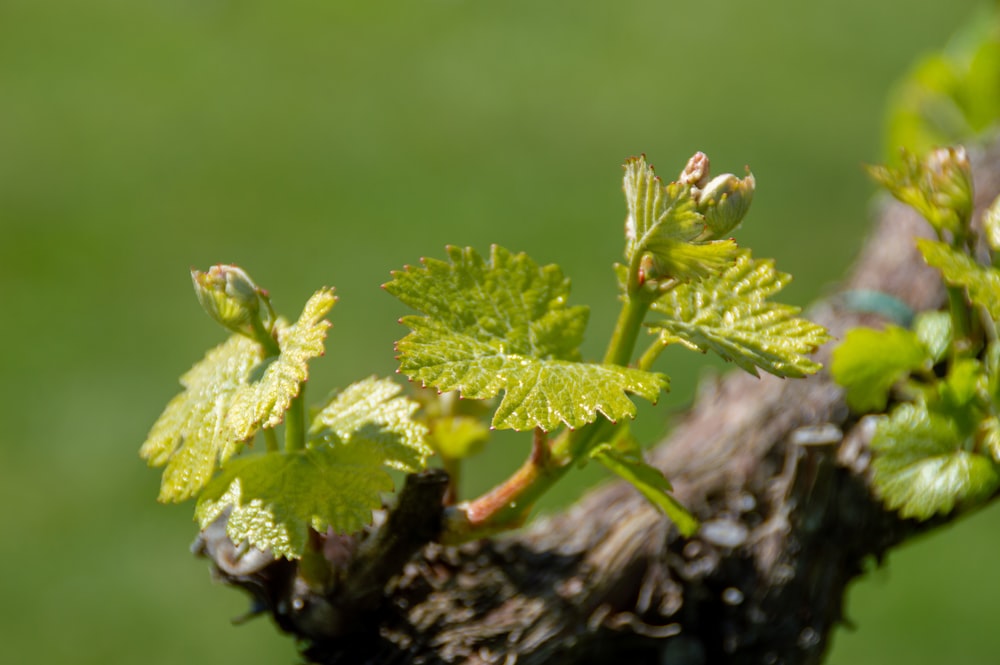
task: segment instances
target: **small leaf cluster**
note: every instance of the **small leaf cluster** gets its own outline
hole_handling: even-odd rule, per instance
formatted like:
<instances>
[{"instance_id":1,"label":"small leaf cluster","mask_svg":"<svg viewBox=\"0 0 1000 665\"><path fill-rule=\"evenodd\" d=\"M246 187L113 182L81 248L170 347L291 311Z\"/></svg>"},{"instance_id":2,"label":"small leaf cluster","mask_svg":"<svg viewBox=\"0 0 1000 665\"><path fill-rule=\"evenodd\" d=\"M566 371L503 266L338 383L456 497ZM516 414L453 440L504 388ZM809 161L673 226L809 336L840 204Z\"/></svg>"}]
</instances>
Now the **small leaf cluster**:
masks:
<instances>
[{"instance_id":1,"label":"small leaf cluster","mask_svg":"<svg viewBox=\"0 0 1000 665\"><path fill-rule=\"evenodd\" d=\"M654 402L669 386L668 376L651 367L664 348L675 343L703 353L711 351L756 375L759 369L781 377L802 377L820 369L808 356L828 338L825 329L798 317L799 309L771 301L790 279L769 261L755 260L729 236L747 215L756 185L752 174L710 176L708 158L698 152L675 181L663 184L642 156L624 163L625 224L623 264L616 267L622 309L603 360L585 360L580 351L589 317L588 307L570 304L570 282L557 265L540 265L526 255L494 246L485 258L472 248L447 247L447 260L430 259L395 272L383 289L417 312L400 319L410 331L396 344L400 371L419 385L415 399L404 397L395 382L373 377L354 383L307 413L303 402L311 361L322 355L335 298L331 288L316 292L293 325L275 315L268 295L240 268L225 265L192 274L197 297L208 314L233 334L182 377L183 391L168 404L139 452L152 466L165 466L160 495L162 502L197 498L196 518L203 527L224 518L229 538L290 559L306 556L317 540L312 533L361 531L394 485L386 469L417 473L435 452L451 478L442 541L458 542L521 523L535 499L570 468L595 460L632 484L689 535L699 524L673 496L665 474L646 463L626 424L636 413L635 396ZM494 491L469 502L455 503L461 463L484 447L493 428L532 431L532 452L524 467ZM645 352L635 353L641 337L648 343ZM278 427L283 428L284 446L278 444ZM259 438L265 450L250 449Z\"/></svg>"},{"instance_id":2,"label":"small leaf cluster","mask_svg":"<svg viewBox=\"0 0 1000 665\"><path fill-rule=\"evenodd\" d=\"M352 532L371 522L371 511L381 505L380 494L394 488L385 466L412 472L423 468L431 451L424 442L425 428L412 418L418 404L399 395L401 388L390 380L368 378L330 397L313 417L306 432L302 398L310 361L323 354L329 322L324 318L336 302L332 289L321 289L308 300L299 319L292 325L273 315L268 297L240 268L217 265L206 273L192 272L198 298L212 318L234 333L181 378L184 390L171 401L152 428L139 453L153 466L165 466L159 500L182 501L197 496L196 516L203 529L226 513L229 538L291 559L304 555L309 530ZM258 432L267 441L265 452L249 452ZM285 447L279 450L274 429L284 423Z\"/></svg>"},{"instance_id":3,"label":"small leaf cluster","mask_svg":"<svg viewBox=\"0 0 1000 665\"><path fill-rule=\"evenodd\" d=\"M710 175L708 158L698 152L675 181L663 183L641 156L625 162L623 184L626 207L624 264L616 266L622 310L603 362L584 361L580 351L589 314L588 308L569 304L569 282L557 265L540 265L525 255L494 246L486 259L471 248L448 247L446 261L425 258L420 265L395 272L384 289L420 313L401 319L411 332L397 343L401 372L424 386L478 400L500 398L491 420L491 428L559 432L543 458L558 468L595 459L633 484L677 523L683 533L692 533L698 524L669 494L670 486L661 472L645 464L637 446L624 451L612 442L629 439L623 420L636 416L632 395L654 402L669 385L668 378L650 367L665 347L675 342L700 352L712 351L755 374L759 368L779 376L801 377L820 369L808 356L828 338L823 328L797 317L799 309L769 301L790 279L774 270L772 262L755 260L726 235L740 225L750 206L755 188L754 176ZM639 359L632 356L648 314L654 314L646 327L655 337Z\"/></svg>"},{"instance_id":4,"label":"small leaf cluster","mask_svg":"<svg viewBox=\"0 0 1000 665\"><path fill-rule=\"evenodd\" d=\"M898 199L911 205L929 221L937 239L919 239L916 245L927 264L939 270L949 287L949 312L922 312L910 330L891 325L881 330L857 329L849 332L833 355L832 374L846 388L848 404L857 412L879 412L896 403L879 424L872 439L874 485L890 509L898 510L902 516L923 519L976 505L1000 488L1000 343L996 334L1000 313L1000 269L978 264L974 258L977 242L972 227L972 185L968 160L963 148L941 148L920 160L906 153L900 167L876 167L872 175ZM984 237L995 264L1000 250L1000 198L983 216Z\"/></svg>"}]
</instances>

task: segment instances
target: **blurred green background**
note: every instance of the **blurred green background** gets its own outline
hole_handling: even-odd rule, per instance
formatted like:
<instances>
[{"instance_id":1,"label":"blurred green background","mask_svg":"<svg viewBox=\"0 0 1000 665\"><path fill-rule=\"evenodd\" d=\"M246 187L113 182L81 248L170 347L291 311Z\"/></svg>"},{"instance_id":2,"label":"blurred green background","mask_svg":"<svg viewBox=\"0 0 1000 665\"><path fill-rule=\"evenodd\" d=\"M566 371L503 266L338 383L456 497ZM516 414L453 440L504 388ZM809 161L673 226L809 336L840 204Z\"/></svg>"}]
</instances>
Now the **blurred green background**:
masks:
<instances>
[{"instance_id":1,"label":"blurred green background","mask_svg":"<svg viewBox=\"0 0 1000 665\"><path fill-rule=\"evenodd\" d=\"M293 645L263 621L234 629L227 620L246 608L241 594L211 585L205 565L185 550L195 533L190 507L155 504L158 478L135 454L148 428L177 387L176 378L224 335L201 312L190 289L189 267L237 261L271 292L278 309L292 317L317 286L335 284L340 294L328 354L313 373L318 392L394 368L392 345L403 309L377 287L392 270L423 255L442 256L444 244L502 245L563 266L574 281L575 302L594 304L587 353L597 356L615 308L611 264L621 252L620 164L627 155L645 151L663 175L673 175L695 149L708 152L716 169L739 172L749 163L759 182L754 208L738 239L797 276L786 298L802 305L825 293L861 244L872 190L858 165L879 159L882 110L888 87L919 54L940 47L977 2L916 3L905 0L819 2L566 2L429 0L409 3L229 0L0 0L0 278L5 314L0 332L0 416L6 424L0 450L0 663L294 663ZM994 509L892 555L889 567L857 585L848 600L857 631L839 631L829 663L996 663L994 613L1000 578L990 572L1000 545L1000 512ZM660 436L668 416L688 399L703 359L671 355L675 394L647 414L646 436ZM469 478L469 489L481 488L515 466L524 453L522 441L504 439L487 454L486 471ZM596 475L583 474L546 504L565 502Z\"/></svg>"}]
</instances>

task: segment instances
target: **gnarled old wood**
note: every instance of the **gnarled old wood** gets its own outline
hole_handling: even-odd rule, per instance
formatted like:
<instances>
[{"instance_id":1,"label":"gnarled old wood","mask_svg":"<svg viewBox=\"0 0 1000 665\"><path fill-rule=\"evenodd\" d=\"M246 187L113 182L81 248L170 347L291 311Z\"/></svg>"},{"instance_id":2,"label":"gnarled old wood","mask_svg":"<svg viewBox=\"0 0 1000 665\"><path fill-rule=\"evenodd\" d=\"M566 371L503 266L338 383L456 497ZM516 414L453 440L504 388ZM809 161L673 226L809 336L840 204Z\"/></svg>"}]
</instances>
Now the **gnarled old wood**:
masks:
<instances>
[{"instance_id":1,"label":"gnarled old wood","mask_svg":"<svg viewBox=\"0 0 1000 665\"><path fill-rule=\"evenodd\" d=\"M540 663L801 664L820 663L831 631L840 619L845 589L867 561L931 525L902 520L885 511L869 490L867 444L872 432L871 418L856 419L846 408L841 391L825 372L804 380L785 380L734 373L702 389L692 410L650 459L668 472L679 497L704 523L698 534L686 540L631 487L620 482L594 490L564 513L541 520L520 533L452 548L426 543L427 519L395 519L396 524L413 522L422 536L399 535L387 547L332 538L326 543L328 558L342 564L339 580L324 598L309 591L296 576L296 566L284 561L248 572L226 563L226 542L207 534L197 544L218 563L222 578L250 589L284 629L308 639L307 657L323 663ZM924 223L902 205L888 203L844 289L888 292L917 311L941 304L942 286L913 249L913 236L927 233ZM881 324L877 315L857 311L833 297L809 314L839 337L852 326ZM1000 149L974 156L979 209L1000 192ZM440 481L433 474L405 489L402 504L418 505L412 515L436 513L420 506L440 500ZM390 551L382 570L369 559ZM368 550L367 563L355 552ZM826 363L832 345L819 358Z\"/></svg>"}]
</instances>

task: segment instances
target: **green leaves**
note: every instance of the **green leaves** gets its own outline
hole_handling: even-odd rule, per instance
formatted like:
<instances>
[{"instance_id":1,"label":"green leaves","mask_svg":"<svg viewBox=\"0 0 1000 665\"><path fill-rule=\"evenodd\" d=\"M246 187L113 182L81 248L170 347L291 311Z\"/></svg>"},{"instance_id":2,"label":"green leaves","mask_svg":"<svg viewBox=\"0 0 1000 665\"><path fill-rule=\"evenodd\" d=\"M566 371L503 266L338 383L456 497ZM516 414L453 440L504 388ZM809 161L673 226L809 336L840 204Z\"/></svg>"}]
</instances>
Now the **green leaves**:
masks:
<instances>
[{"instance_id":1,"label":"green leaves","mask_svg":"<svg viewBox=\"0 0 1000 665\"><path fill-rule=\"evenodd\" d=\"M413 473L423 469L431 452L424 442L425 427L410 419L418 404L399 395L401 388L390 380L372 377L353 384L331 399L313 420L310 441L304 450L273 452L241 458L228 463L202 494L195 514L204 528L225 510L230 509L227 531L234 543L249 542L260 549L271 550L276 556L297 557L303 553L310 527L322 533L329 527L340 533L355 532L371 522L371 511L381 506L380 493L394 489L385 466Z\"/></svg>"},{"instance_id":2,"label":"green leaves","mask_svg":"<svg viewBox=\"0 0 1000 665\"><path fill-rule=\"evenodd\" d=\"M285 413L308 376L308 361L323 354L325 335L331 324L323 318L331 309L336 300L332 289L322 289L314 294L306 304L298 321L290 327L278 326L279 357L266 360L260 380L242 384L234 398L229 417L231 425L240 439L250 437L260 427L271 428L282 422Z\"/></svg>"},{"instance_id":3,"label":"green leaves","mask_svg":"<svg viewBox=\"0 0 1000 665\"><path fill-rule=\"evenodd\" d=\"M321 319L335 302L331 290L320 290L309 300L299 321L292 327L278 327L279 356L264 359L262 346L237 334L212 351L180 380L186 390L172 400L152 428L139 454L155 467L165 465L159 501L182 501L194 496L208 483L218 463L224 463L261 427L273 427L281 422L285 413L307 375L307 361L323 353L323 342L329 323Z\"/></svg>"},{"instance_id":4,"label":"green leaves","mask_svg":"<svg viewBox=\"0 0 1000 665\"><path fill-rule=\"evenodd\" d=\"M610 444L603 444L598 446L591 452L591 456L615 474L632 484L641 494L675 523L683 536L688 537L696 532L700 523L670 494L672 487L662 472L646 463L643 459L637 446L633 449L623 450Z\"/></svg>"},{"instance_id":5,"label":"green leaves","mask_svg":"<svg viewBox=\"0 0 1000 665\"><path fill-rule=\"evenodd\" d=\"M306 546L309 527L323 534L330 525L338 532L347 533L359 530L370 522L372 510L381 507L380 493L393 490L392 480L381 466L380 452L374 448L359 445L345 446L319 446L291 453L270 452L234 460L202 493L196 511L198 521L204 529L225 510L230 509L227 532L234 543L248 542L259 549L269 550L276 556L292 558L301 556Z\"/></svg>"},{"instance_id":6,"label":"green leaves","mask_svg":"<svg viewBox=\"0 0 1000 665\"><path fill-rule=\"evenodd\" d=\"M675 181L664 186L642 156L628 159L624 166L625 173L623 183L628 212L626 220L626 258L632 263L647 255L651 258L651 277L670 277L681 280L704 277L721 271L735 258L738 249L733 239L715 240L700 240L706 228L705 218L699 211L692 185Z\"/></svg>"},{"instance_id":7,"label":"green leaves","mask_svg":"<svg viewBox=\"0 0 1000 665\"><path fill-rule=\"evenodd\" d=\"M384 464L402 471L413 473L423 470L432 451L425 443L427 428L412 418L419 405L415 402L399 395L402 388L391 380L369 377L350 386L336 396L315 416L310 431L311 438L331 444L363 445L378 451Z\"/></svg>"},{"instance_id":8,"label":"green leaves","mask_svg":"<svg viewBox=\"0 0 1000 665\"><path fill-rule=\"evenodd\" d=\"M252 369L261 359L262 354L259 346L249 339L235 334L221 345L213 349L180 379L185 390L171 400L153 426L140 450L140 456L154 466L164 466L159 501L183 501L197 494L214 473L217 463L224 462L235 453L242 438L228 419L230 407L239 389L247 384Z\"/></svg>"},{"instance_id":9,"label":"green leaves","mask_svg":"<svg viewBox=\"0 0 1000 665\"><path fill-rule=\"evenodd\" d=\"M858 412L885 410L893 385L904 388L896 395L914 402L900 404L880 423L872 440L874 485L889 507L908 517L927 519L935 514L948 512L958 505L971 506L991 495L1000 485L1000 401L996 388L1000 369L1000 348L995 341L1000 313L1000 270L979 265L971 254L976 243L971 225L973 192L970 166L964 147L932 149L922 160L904 151L901 167L874 167L869 172L898 199L912 206L930 222L939 240L917 239L917 246L927 263L940 271L948 284L948 312L925 312L918 317L913 332L890 325L881 331L861 329L849 332L833 356L832 374L847 390L847 403ZM994 249L997 225L995 204L984 216L987 245Z\"/></svg>"},{"instance_id":10,"label":"green leaves","mask_svg":"<svg viewBox=\"0 0 1000 665\"><path fill-rule=\"evenodd\" d=\"M836 381L847 389L847 403L857 412L872 412L885 410L889 392L893 385L916 370L930 370L931 358L929 352L913 332L891 325L880 331L864 328L851 329L845 336L843 343L834 350L831 363L831 371Z\"/></svg>"},{"instance_id":11,"label":"green leaves","mask_svg":"<svg viewBox=\"0 0 1000 665\"><path fill-rule=\"evenodd\" d=\"M795 316L800 309L767 300L790 281L789 275L775 271L772 261L752 259L749 252L742 251L732 266L720 274L707 277L699 281L677 285L653 303L652 310L667 317L651 323L649 328L660 335L663 345L678 342L692 349L704 352L710 350L756 376L758 368L778 376L801 377L816 371L821 367L806 356L827 340L828 336L822 327Z\"/></svg>"},{"instance_id":12,"label":"green leaves","mask_svg":"<svg viewBox=\"0 0 1000 665\"><path fill-rule=\"evenodd\" d=\"M923 519L950 512L956 505L976 502L992 494L1000 484L1000 474L995 463L988 457L972 452L953 421L944 415L929 412L925 405L902 404L877 429L871 445L876 454L873 464L875 484L889 508L899 510L902 516Z\"/></svg>"},{"instance_id":13,"label":"green leaves","mask_svg":"<svg viewBox=\"0 0 1000 665\"><path fill-rule=\"evenodd\" d=\"M599 412L612 421L635 415L635 407L625 394L632 393L654 401L667 384L665 376L629 368L579 362L579 348L587 318L587 308L566 306L570 284L555 265L540 267L524 254L513 254L495 245L487 263L472 249L447 248L451 263L427 258L423 267L396 272L384 289L427 316L406 316L401 320L413 331L397 343L401 372L441 391L458 390L465 398L486 399L505 392L491 424L498 428L551 430L563 424L575 429L594 420Z\"/></svg>"},{"instance_id":14,"label":"green leaves","mask_svg":"<svg viewBox=\"0 0 1000 665\"><path fill-rule=\"evenodd\" d=\"M955 250L944 243L926 239L917 239L917 245L927 263L941 271L944 278L948 282L965 288L971 303L984 307L994 321L1000 321L1000 270L981 266L969 256Z\"/></svg>"}]
</instances>

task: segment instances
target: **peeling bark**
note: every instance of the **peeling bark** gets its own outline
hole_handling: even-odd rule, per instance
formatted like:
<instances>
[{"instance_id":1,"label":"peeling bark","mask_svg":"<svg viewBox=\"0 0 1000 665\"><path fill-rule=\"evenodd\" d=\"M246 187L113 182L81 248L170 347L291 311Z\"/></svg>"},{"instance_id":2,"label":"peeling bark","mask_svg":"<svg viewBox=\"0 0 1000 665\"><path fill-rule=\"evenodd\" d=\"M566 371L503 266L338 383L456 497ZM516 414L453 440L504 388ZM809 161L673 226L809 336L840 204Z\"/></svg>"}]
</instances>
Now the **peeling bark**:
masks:
<instances>
[{"instance_id":1,"label":"peeling bark","mask_svg":"<svg viewBox=\"0 0 1000 665\"><path fill-rule=\"evenodd\" d=\"M337 563L334 582L320 595L303 584L294 564L282 561L243 570L232 564L232 545L209 529L195 545L215 562L220 578L251 591L259 608L271 613L281 628L304 639L306 657L318 663L468 663L575 664L616 662L683 665L712 663L805 665L821 662L832 630L841 620L846 585L891 548L917 533L953 519L955 515L918 524L885 511L869 490L868 447L873 421L849 414L841 391L824 372L802 381L734 374L702 387L694 406L665 442L651 452L650 461L668 472L679 499L704 522L697 535L686 540L631 487L621 482L595 489L566 511L539 521L518 533L452 548L429 542L440 508L441 476L432 473L410 483L401 495L407 518L391 511L386 519L406 532L386 543L383 529L349 539L327 536L327 559ZM872 290L890 294L917 311L937 307L944 300L941 284L913 248L913 236L927 234L923 222L901 205L886 204L854 270L845 281L844 290ZM853 326L883 324L880 315L858 311L844 298L835 295L809 313L838 337ZM979 210L1000 191L1000 149L974 157ZM832 344L818 358L826 364Z\"/></svg>"}]
</instances>

